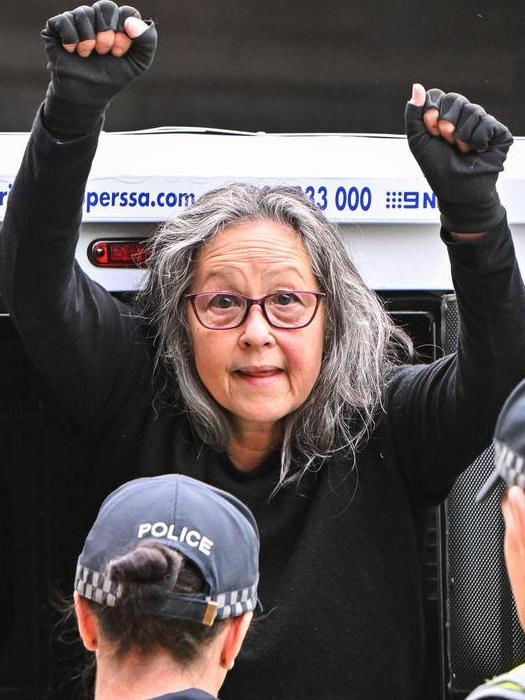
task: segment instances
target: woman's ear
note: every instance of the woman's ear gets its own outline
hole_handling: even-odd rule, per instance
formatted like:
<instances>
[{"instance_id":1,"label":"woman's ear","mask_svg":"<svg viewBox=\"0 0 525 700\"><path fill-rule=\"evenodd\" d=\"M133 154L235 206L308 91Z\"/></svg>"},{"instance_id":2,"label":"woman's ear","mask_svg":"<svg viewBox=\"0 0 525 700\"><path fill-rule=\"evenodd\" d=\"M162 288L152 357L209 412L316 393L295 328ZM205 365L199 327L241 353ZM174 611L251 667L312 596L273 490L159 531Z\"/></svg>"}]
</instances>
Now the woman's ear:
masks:
<instances>
[{"instance_id":1,"label":"woman's ear","mask_svg":"<svg viewBox=\"0 0 525 700\"><path fill-rule=\"evenodd\" d=\"M229 670L233 668L235 659L239 653L253 617L253 612L247 612L242 615L230 619L230 623L224 638L221 655L221 665L224 669Z\"/></svg>"},{"instance_id":2,"label":"woman's ear","mask_svg":"<svg viewBox=\"0 0 525 700\"><path fill-rule=\"evenodd\" d=\"M98 644L98 621L95 614L90 605L88 600L83 597L76 591L74 593L74 601L76 617L80 636L86 649L93 652L96 651Z\"/></svg>"}]
</instances>

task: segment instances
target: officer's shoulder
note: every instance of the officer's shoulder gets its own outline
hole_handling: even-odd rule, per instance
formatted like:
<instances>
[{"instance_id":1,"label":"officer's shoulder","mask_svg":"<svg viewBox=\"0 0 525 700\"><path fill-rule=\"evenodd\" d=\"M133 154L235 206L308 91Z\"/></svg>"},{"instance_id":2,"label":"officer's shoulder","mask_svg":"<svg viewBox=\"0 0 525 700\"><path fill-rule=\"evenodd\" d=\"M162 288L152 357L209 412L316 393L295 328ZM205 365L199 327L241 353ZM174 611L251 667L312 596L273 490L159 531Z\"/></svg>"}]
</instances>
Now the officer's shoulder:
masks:
<instances>
[{"instance_id":1,"label":"officer's shoulder","mask_svg":"<svg viewBox=\"0 0 525 700\"><path fill-rule=\"evenodd\" d=\"M525 700L525 663L508 672L492 679L476 689L468 696L466 700L488 700L492 699L521 700Z\"/></svg>"}]
</instances>

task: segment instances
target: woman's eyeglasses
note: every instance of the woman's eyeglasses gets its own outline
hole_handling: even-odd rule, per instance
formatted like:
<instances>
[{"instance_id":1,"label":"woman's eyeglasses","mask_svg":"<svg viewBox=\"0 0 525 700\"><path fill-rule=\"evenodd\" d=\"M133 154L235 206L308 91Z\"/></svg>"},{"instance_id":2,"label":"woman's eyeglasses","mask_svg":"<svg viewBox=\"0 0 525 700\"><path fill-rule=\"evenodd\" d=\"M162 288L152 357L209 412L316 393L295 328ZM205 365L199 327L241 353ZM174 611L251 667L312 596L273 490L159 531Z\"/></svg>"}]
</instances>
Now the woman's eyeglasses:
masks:
<instances>
[{"instance_id":1,"label":"woman's eyeglasses","mask_svg":"<svg viewBox=\"0 0 525 700\"><path fill-rule=\"evenodd\" d=\"M241 326L245 321L252 306L259 305L266 320L271 327L285 329L295 329L302 328L310 324L316 315L321 299L326 296L322 292L295 291L280 291L258 298L252 298L240 294L220 291L198 293L185 295L190 302L198 321L205 327L212 330L226 330Z\"/></svg>"}]
</instances>

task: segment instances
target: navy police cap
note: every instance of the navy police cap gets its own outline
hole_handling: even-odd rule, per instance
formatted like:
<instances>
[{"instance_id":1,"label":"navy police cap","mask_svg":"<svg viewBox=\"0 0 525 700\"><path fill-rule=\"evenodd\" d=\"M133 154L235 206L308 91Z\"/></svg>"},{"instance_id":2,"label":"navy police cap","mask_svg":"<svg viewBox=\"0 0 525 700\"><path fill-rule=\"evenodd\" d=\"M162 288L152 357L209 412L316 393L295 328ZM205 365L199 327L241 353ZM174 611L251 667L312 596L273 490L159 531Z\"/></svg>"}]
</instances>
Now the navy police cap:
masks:
<instances>
[{"instance_id":1,"label":"navy police cap","mask_svg":"<svg viewBox=\"0 0 525 700\"><path fill-rule=\"evenodd\" d=\"M261 610L257 595L259 575L259 533L253 514L245 505L231 494L186 476L177 474L169 474L155 477L136 479L121 486L106 498L89 533L78 561L75 583L75 588L81 595L102 605L116 606L126 598L123 586L108 576L107 566L110 561L127 553L143 542L152 540L177 551L192 561L206 582L206 591L201 594L185 595L167 591L165 597L147 610L154 615L195 620L211 625L214 620L238 616L250 610Z\"/></svg>"},{"instance_id":2,"label":"navy police cap","mask_svg":"<svg viewBox=\"0 0 525 700\"><path fill-rule=\"evenodd\" d=\"M500 478L509 486L517 485L525 489L525 379L512 390L501 411L496 425L494 437L495 455L495 468L477 495L476 502L483 501L494 489Z\"/></svg>"}]
</instances>

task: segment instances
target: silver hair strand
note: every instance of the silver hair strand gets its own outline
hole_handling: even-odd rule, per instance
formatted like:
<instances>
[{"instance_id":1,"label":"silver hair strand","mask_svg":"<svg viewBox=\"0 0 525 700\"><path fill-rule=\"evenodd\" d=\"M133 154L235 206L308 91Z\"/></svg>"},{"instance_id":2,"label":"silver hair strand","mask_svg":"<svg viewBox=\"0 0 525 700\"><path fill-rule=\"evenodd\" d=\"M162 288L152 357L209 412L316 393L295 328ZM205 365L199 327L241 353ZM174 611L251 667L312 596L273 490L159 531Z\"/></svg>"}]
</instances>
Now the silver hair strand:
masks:
<instances>
[{"instance_id":1,"label":"silver hair strand","mask_svg":"<svg viewBox=\"0 0 525 700\"><path fill-rule=\"evenodd\" d=\"M234 184L205 194L173 220L167 221L151 239L150 270L145 286L140 295L144 311L152 326L156 347L155 373L161 376L166 387L174 377L194 429L205 444L219 451L226 451L232 436L232 428L226 411L214 400L201 381L196 370L187 320L186 298L195 273L196 256L200 248L226 227L255 220L269 220L291 228L298 234L311 259L312 268L321 292L325 292L325 340L320 374L306 402L283 419L279 487L298 480L309 470L320 468L324 461L338 451L344 451L354 462L356 451L364 445L383 406L385 379L389 366L395 362L395 348L411 355L411 344L407 336L393 324L378 298L365 284L348 256L337 228L326 220L317 207L296 188L289 187L261 188L245 184Z\"/></svg>"}]
</instances>

